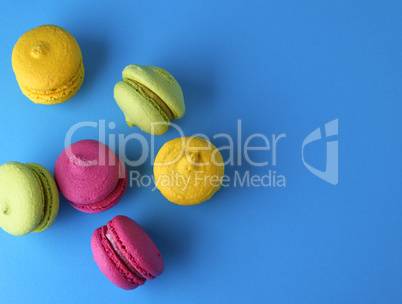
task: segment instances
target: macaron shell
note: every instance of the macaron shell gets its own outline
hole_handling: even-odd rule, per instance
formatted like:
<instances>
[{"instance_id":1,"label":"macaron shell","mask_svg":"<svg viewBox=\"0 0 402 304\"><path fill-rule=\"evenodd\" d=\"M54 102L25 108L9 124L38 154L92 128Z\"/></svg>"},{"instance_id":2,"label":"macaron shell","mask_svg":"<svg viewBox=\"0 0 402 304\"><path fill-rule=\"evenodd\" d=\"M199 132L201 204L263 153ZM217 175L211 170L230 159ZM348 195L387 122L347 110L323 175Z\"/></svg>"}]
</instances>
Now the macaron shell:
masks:
<instances>
[{"instance_id":1,"label":"macaron shell","mask_svg":"<svg viewBox=\"0 0 402 304\"><path fill-rule=\"evenodd\" d=\"M58 213L59 207L59 195L58 191L57 186L50 172L44 167L38 164L32 163L28 163L27 165L38 177L41 183L42 189L44 196L44 210L41 222L38 225L33 232L41 232L46 230L52 225L56 218Z\"/></svg>"},{"instance_id":2,"label":"macaron shell","mask_svg":"<svg viewBox=\"0 0 402 304\"><path fill-rule=\"evenodd\" d=\"M100 269L103 274L114 284L119 287L123 289L128 290L134 289L141 285L145 284L145 279L134 275L122 262L116 254L113 249L111 245L105 236L106 232L106 226L102 226L94 231L92 235L91 242L91 248L94 256L94 260Z\"/></svg>"},{"instance_id":3,"label":"macaron shell","mask_svg":"<svg viewBox=\"0 0 402 304\"><path fill-rule=\"evenodd\" d=\"M17 42L14 47L12 55L12 65L18 82L24 87L28 87L37 90L48 90L57 89L66 84L77 72L82 61L82 55L78 44L74 37L67 31L60 27L53 25L43 25L30 30L22 35Z\"/></svg>"},{"instance_id":4,"label":"macaron shell","mask_svg":"<svg viewBox=\"0 0 402 304\"><path fill-rule=\"evenodd\" d=\"M80 88L83 82L85 73L83 64L81 62L76 74L65 84L60 87L56 89L50 90L37 90L27 87L20 83L20 88L23 94L31 100L36 103L41 104L49 104L47 105L58 104L64 102L74 96Z\"/></svg>"},{"instance_id":5,"label":"macaron shell","mask_svg":"<svg viewBox=\"0 0 402 304\"><path fill-rule=\"evenodd\" d=\"M69 202L74 208L80 211L87 213L99 213L107 210L115 206L121 199L126 191L127 187L128 175L126 169L122 163L121 164L125 171L125 178L121 178L118 183L116 187L109 196L100 201L88 204L78 204L71 202Z\"/></svg>"},{"instance_id":6,"label":"macaron shell","mask_svg":"<svg viewBox=\"0 0 402 304\"><path fill-rule=\"evenodd\" d=\"M118 249L136 270L146 279L153 279L162 273L164 269L164 265L162 257L159 251L153 241L140 225L131 219L125 216L117 216L107 223L107 228Z\"/></svg>"},{"instance_id":7,"label":"macaron shell","mask_svg":"<svg viewBox=\"0 0 402 304\"><path fill-rule=\"evenodd\" d=\"M127 124L131 127L135 125L145 132L150 134L161 135L167 131L170 123L166 114L148 97L140 90L135 90L134 87L122 81L116 84L114 90L114 97L118 105L123 112L125 116Z\"/></svg>"},{"instance_id":8,"label":"macaron shell","mask_svg":"<svg viewBox=\"0 0 402 304\"><path fill-rule=\"evenodd\" d=\"M164 102L172 112L174 119L181 118L185 112L185 104L182 89L176 80L170 73L163 69L155 66L140 65L132 64L125 68L122 73L123 79L130 79L140 83L152 91L164 101Z\"/></svg>"},{"instance_id":9,"label":"macaron shell","mask_svg":"<svg viewBox=\"0 0 402 304\"><path fill-rule=\"evenodd\" d=\"M120 172L119 159L109 147L95 140L82 140L71 145L64 150L57 159L54 172L56 181L60 191L68 200L77 204L88 204L97 202L103 200L113 192L118 183L121 173L124 179L125 172Z\"/></svg>"},{"instance_id":10,"label":"macaron shell","mask_svg":"<svg viewBox=\"0 0 402 304\"><path fill-rule=\"evenodd\" d=\"M40 222L43 216L44 208L44 199L40 179L26 165L16 162L9 162L0 166L0 227L7 232L13 235L19 236L28 234L34 230Z\"/></svg>"},{"instance_id":11,"label":"macaron shell","mask_svg":"<svg viewBox=\"0 0 402 304\"><path fill-rule=\"evenodd\" d=\"M193 205L201 203L211 198L220 188L224 172L224 166L222 156L217 148L211 143L202 138L194 137L180 137L167 142L162 146L155 159L154 166L154 173L156 186L167 199L172 202L181 205ZM172 172L181 179L178 181L172 178ZM186 185L180 180L185 180L189 183Z\"/></svg>"}]
</instances>

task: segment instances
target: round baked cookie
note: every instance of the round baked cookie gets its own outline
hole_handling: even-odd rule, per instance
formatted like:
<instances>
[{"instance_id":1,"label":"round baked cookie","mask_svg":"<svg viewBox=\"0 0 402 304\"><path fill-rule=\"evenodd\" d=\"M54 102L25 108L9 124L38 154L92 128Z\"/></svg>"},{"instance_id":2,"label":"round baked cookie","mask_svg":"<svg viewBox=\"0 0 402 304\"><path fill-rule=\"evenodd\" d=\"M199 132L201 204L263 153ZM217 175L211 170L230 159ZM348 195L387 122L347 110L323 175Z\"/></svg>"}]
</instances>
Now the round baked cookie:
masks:
<instances>
[{"instance_id":1,"label":"round baked cookie","mask_svg":"<svg viewBox=\"0 0 402 304\"><path fill-rule=\"evenodd\" d=\"M48 170L39 164L32 163L24 164L17 162L9 162L0 166L0 227L7 232L13 235L19 236L34 232L42 232L51 226L55 220L59 209L59 196L56 184L52 176Z\"/></svg>"},{"instance_id":2,"label":"round baked cookie","mask_svg":"<svg viewBox=\"0 0 402 304\"><path fill-rule=\"evenodd\" d=\"M161 254L153 241L141 226L133 220L125 216L120 216L115 217L105 225L95 230L92 235L91 242L91 247L95 261L102 272L112 283L121 288L127 290L134 289L142 285L148 280L152 280L159 276L164 270L164 263Z\"/></svg>"},{"instance_id":3,"label":"round baked cookie","mask_svg":"<svg viewBox=\"0 0 402 304\"><path fill-rule=\"evenodd\" d=\"M152 66L131 64L133 65L126 66L122 73L123 81L118 82L115 86L114 91L114 97L118 105L123 112L127 123L130 127L137 126L143 131L153 135L162 135L167 131L171 120L182 118L185 112L185 107L183 93L179 84L171 74L162 68Z\"/></svg>"},{"instance_id":4,"label":"round baked cookie","mask_svg":"<svg viewBox=\"0 0 402 304\"><path fill-rule=\"evenodd\" d=\"M211 142L199 137L180 137L167 142L162 146L155 159L154 168L155 185L167 199L172 202L181 205L193 205L201 203L211 198L220 188L224 174L224 164L222 156L218 149Z\"/></svg>"},{"instance_id":5,"label":"round baked cookie","mask_svg":"<svg viewBox=\"0 0 402 304\"><path fill-rule=\"evenodd\" d=\"M84 75L84 69L81 51L77 42L73 36L67 31L60 27L53 25L43 25L30 30L23 34L15 44L12 55L12 66L18 83L23 94L36 103L45 104L56 104L61 103L71 98L79 89L83 83Z\"/></svg>"},{"instance_id":6,"label":"round baked cookie","mask_svg":"<svg viewBox=\"0 0 402 304\"><path fill-rule=\"evenodd\" d=\"M118 157L109 147L102 143L94 140L81 140L70 145L61 153L56 162L54 172L56 181L60 191L72 206L78 210L87 213L99 213L109 209L116 205L122 198L127 188L128 175L124 164Z\"/></svg>"}]
</instances>

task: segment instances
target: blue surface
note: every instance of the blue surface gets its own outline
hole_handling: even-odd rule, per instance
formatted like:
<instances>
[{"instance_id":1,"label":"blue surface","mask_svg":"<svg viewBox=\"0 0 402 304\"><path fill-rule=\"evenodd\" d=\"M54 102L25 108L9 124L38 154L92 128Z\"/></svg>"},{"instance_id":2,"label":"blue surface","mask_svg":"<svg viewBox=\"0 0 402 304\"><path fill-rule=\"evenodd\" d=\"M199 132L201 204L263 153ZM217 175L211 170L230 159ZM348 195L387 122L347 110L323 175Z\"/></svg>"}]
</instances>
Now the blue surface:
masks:
<instances>
[{"instance_id":1,"label":"blue surface","mask_svg":"<svg viewBox=\"0 0 402 304\"><path fill-rule=\"evenodd\" d=\"M226 166L226 173L231 182L208 201L198 206L184 207L171 204L152 186L130 187L121 202L109 211L94 215L77 212L62 197L59 215L53 226L43 233L14 237L0 230L0 279L1 303L104 303L205 303L401 303L402 295L401 113L402 91L402 2L357 0L321 1L205 1L198 3L187 1L69 1L10 1L3 3L0 18L1 45L0 50L1 85L0 98L0 163L13 161L41 163L52 172L57 158L63 149L65 135L73 125L83 121L115 123L116 129L106 128L105 142L110 145L109 138L141 134L150 148L152 137L135 128L129 128L113 99L113 88L125 66L133 63L159 66L171 72L182 86L187 107L185 116L176 122L186 135L204 133L220 148L228 145L228 139L213 137L221 132L233 136L235 164ZM82 49L86 74L82 89L68 102L55 106L35 105L21 94L11 66L11 55L14 44L25 31L43 24L56 24L70 31L76 38ZM133 291L119 290L103 276L92 259L90 240L93 230L120 214L130 216L143 226L158 246L165 260L165 271L160 277ZM318 170L325 171L327 142L332 141L339 144L339 181L334 185L315 176L302 163L302 143L318 127L322 138L304 147L304 161ZM258 132L269 138L271 150L249 151L252 162L270 162L263 166L254 166L237 149L237 145L244 147L248 137ZM270 172L278 179L280 174L286 181L286 186L266 186L234 184L234 179L245 175L261 177ZM116 153L125 150L129 160L139 159L143 151L140 141L133 139L124 147L116 147ZM90 138L99 139L98 128L85 127L73 135L73 141ZM139 167L127 167L130 172L140 171L141 176L152 176L152 158L150 150L148 159ZM171 127L165 135L154 138L155 153L168 140L180 135ZM338 119L338 135L325 139L325 124ZM273 161L272 135L287 135L279 140L276 149L276 166ZM261 136L249 140L249 146L265 147ZM337 155L333 154L327 161L333 165ZM237 137L239 120L241 124L241 138ZM228 160L230 152L223 150L224 159Z\"/></svg>"}]
</instances>

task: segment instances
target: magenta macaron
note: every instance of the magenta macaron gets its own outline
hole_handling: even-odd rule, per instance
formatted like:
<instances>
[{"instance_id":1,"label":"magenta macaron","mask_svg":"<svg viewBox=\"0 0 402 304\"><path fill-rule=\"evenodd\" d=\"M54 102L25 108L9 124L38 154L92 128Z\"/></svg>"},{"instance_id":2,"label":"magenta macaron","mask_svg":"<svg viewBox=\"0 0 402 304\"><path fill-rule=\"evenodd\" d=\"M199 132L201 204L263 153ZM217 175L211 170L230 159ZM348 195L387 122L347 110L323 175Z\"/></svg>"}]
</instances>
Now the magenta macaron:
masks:
<instances>
[{"instance_id":1,"label":"magenta macaron","mask_svg":"<svg viewBox=\"0 0 402 304\"><path fill-rule=\"evenodd\" d=\"M73 207L80 211L88 213L98 213L110 209L118 203L127 189L127 171L123 163L113 151L109 147L102 143L94 140L81 140L71 145L64 150L57 159L54 171L55 179L60 191Z\"/></svg>"},{"instance_id":2,"label":"magenta macaron","mask_svg":"<svg viewBox=\"0 0 402 304\"><path fill-rule=\"evenodd\" d=\"M116 216L104 226L99 228L94 231L91 241L91 247L95 261L102 272L109 280L117 286L128 291L144 284L148 280L154 279L162 273L164 269L164 265L162 257L159 251L153 241L141 226L131 219L125 216Z\"/></svg>"}]
</instances>

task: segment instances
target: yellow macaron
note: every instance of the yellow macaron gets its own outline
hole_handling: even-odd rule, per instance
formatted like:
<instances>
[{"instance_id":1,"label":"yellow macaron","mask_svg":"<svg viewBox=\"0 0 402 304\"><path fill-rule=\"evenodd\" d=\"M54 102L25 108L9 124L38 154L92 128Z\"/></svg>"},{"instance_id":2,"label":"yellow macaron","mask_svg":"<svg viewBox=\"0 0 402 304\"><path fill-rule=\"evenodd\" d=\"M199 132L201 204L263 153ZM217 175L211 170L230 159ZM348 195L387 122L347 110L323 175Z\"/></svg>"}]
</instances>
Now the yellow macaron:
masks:
<instances>
[{"instance_id":1,"label":"yellow macaron","mask_svg":"<svg viewBox=\"0 0 402 304\"><path fill-rule=\"evenodd\" d=\"M162 146L155 159L154 168L155 185L167 199L172 202L181 205L193 205L201 203L209 199L220 189L224 173L224 164L222 156L218 149L210 142L200 137L180 137L167 142Z\"/></svg>"},{"instance_id":2,"label":"yellow macaron","mask_svg":"<svg viewBox=\"0 0 402 304\"><path fill-rule=\"evenodd\" d=\"M23 94L36 103L45 104L56 104L61 103L69 99L78 91L82 84L84 77L84 69L81 51L77 42L73 36L67 31L60 27L53 25L43 25L30 30L23 34L15 44L12 55L12 66L17 80Z\"/></svg>"}]
</instances>

